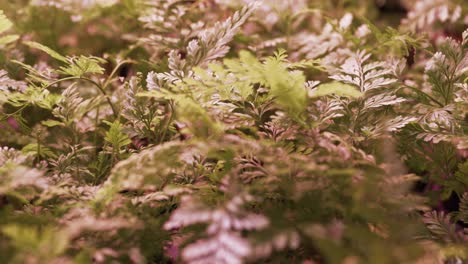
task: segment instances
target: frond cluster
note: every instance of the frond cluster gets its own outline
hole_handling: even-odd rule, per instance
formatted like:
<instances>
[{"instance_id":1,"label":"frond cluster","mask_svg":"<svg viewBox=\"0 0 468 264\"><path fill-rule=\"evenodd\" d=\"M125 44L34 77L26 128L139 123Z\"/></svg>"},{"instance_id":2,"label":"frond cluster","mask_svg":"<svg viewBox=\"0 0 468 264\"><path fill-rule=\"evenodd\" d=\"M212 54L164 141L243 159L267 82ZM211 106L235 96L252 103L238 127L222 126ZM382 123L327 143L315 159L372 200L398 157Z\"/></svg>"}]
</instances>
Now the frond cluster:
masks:
<instances>
[{"instance_id":1,"label":"frond cluster","mask_svg":"<svg viewBox=\"0 0 468 264\"><path fill-rule=\"evenodd\" d=\"M464 263L468 261L468 160L468 54L467 5L461 0L376 1L370 0L325 1L239 0L192 1L184 0L60 0L0 1L0 30L0 249L1 263L42 263L304 263L356 264L361 263Z\"/></svg>"}]
</instances>

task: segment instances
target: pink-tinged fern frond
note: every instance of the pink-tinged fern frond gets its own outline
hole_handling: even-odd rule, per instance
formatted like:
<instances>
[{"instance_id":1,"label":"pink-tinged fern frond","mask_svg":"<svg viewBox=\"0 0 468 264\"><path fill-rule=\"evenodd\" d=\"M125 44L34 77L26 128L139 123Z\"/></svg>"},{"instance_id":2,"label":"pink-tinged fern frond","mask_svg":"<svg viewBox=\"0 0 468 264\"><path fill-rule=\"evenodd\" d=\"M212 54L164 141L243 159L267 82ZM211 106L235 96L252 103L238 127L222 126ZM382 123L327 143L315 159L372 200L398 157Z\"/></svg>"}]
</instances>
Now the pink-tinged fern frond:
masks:
<instances>
[{"instance_id":1,"label":"pink-tinged fern frond","mask_svg":"<svg viewBox=\"0 0 468 264\"><path fill-rule=\"evenodd\" d=\"M251 246L248 240L241 235L241 231L248 230L256 230L265 228L269 223L268 219L262 215L247 212L243 207L245 203L254 199L249 195L238 195L217 207L218 208L211 209L189 197L184 197L181 206L172 214L170 219L163 227L168 230L178 229L192 225L202 223L208 224L205 234L206 238L197 240L196 242L190 244L183 249L182 254L183 259L188 263L223 263L232 264L243 263L243 259L249 255L251 251Z\"/></svg>"},{"instance_id":2,"label":"pink-tinged fern frond","mask_svg":"<svg viewBox=\"0 0 468 264\"><path fill-rule=\"evenodd\" d=\"M417 0L413 7L408 13L407 17L402 20L402 25L414 31L418 31L426 29L433 25L437 22L446 23L454 23L461 18L462 12L462 7L453 1L441 0Z\"/></svg>"},{"instance_id":3,"label":"pink-tinged fern frond","mask_svg":"<svg viewBox=\"0 0 468 264\"><path fill-rule=\"evenodd\" d=\"M392 77L392 71L386 63L382 61L372 62L368 62L370 58L371 54L364 51L358 51L357 53L349 57L341 66L339 70L340 73L330 76L331 79L340 81L357 86L362 93L370 90L381 88L395 83L397 79Z\"/></svg>"}]
</instances>

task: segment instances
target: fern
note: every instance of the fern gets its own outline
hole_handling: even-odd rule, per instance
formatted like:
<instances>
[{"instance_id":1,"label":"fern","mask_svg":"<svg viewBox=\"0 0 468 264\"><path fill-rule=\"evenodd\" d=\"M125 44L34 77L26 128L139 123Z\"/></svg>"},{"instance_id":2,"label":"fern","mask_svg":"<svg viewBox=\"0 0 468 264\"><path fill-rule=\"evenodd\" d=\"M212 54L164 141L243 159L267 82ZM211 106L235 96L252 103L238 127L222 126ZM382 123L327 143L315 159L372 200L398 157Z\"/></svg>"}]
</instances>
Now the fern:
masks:
<instances>
[{"instance_id":1,"label":"fern","mask_svg":"<svg viewBox=\"0 0 468 264\"><path fill-rule=\"evenodd\" d=\"M468 35L465 31L461 44L449 38L447 38L440 46L441 51L435 53L433 57L427 62L425 69L426 76L425 78L429 84L430 90L422 94L431 99L428 103L424 103L421 107L423 109L422 114L419 118L419 127L413 128L417 138L429 142L439 143L440 142L451 142L462 148L465 141L464 136L464 125L456 120L462 120L466 113L465 108L465 104L459 98L455 99L458 95L464 97L463 88L459 83L466 79L466 63L467 55L466 46Z\"/></svg>"},{"instance_id":2,"label":"fern","mask_svg":"<svg viewBox=\"0 0 468 264\"><path fill-rule=\"evenodd\" d=\"M362 93L370 90L379 88L394 84L397 80L393 78L384 77L392 73L389 69L385 69L386 64L384 62L380 61L369 63L368 61L371 55L363 51L359 51L354 55L353 55L344 62L340 69L340 74L330 76L330 78L357 86Z\"/></svg>"},{"instance_id":3,"label":"fern","mask_svg":"<svg viewBox=\"0 0 468 264\"><path fill-rule=\"evenodd\" d=\"M148 89L157 89L162 81L169 82L171 83L180 79L189 74L192 67L201 66L211 60L221 57L227 53L229 49L227 43L232 39L239 28L247 19L258 5L259 3L255 2L247 6L222 23L218 23L211 28L211 29L200 32L199 38L191 41L187 44L187 54L185 59L181 58L177 51L173 50L169 53L169 57L168 66L171 72L155 74L154 72L150 72L147 78L148 83L151 84Z\"/></svg>"},{"instance_id":4,"label":"fern","mask_svg":"<svg viewBox=\"0 0 468 264\"><path fill-rule=\"evenodd\" d=\"M330 83L322 84L313 89L309 92L309 96L311 97L326 96L324 95L334 94L339 96L348 97L360 97L362 94L353 87L339 82L332 82Z\"/></svg>"},{"instance_id":5,"label":"fern","mask_svg":"<svg viewBox=\"0 0 468 264\"><path fill-rule=\"evenodd\" d=\"M244 204L253 198L247 195L239 195L231 200L227 201L224 206L214 210L207 210L197 205L197 203L188 199L184 199L181 207L172 214L171 218L165 225L166 229L180 228L199 223L209 223L206 232L209 238L197 241L185 247L182 253L183 259L189 263L242 263L242 259L250 254L250 246L247 240L241 237L240 231L245 230L252 230L264 228L268 224L268 220L260 215L245 212L241 209Z\"/></svg>"},{"instance_id":6,"label":"fern","mask_svg":"<svg viewBox=\"0 0 468 264\"><path fill-rule=\"evenodd\" d=\"M1 11L0 20L0 33L2 33L9 29L13 26L13 23L9 20L7 18L4 14L3 10Z\"/></svg>"},{"instance_id":7,"label":"fern","mask_svg":"<svg viewBox=\"0 0 468 264\"><path fill-rule=\"evenodd\" d=\"M22 262L20 261L50 261L57 260L60 255L66 250L69 242L69 238L66 232L60 230L58 231L51 226L46 227L42 229L29 227L24 227L16 225L9 225L2 228L2 233L11 239L20 252L14 261ZM32 253L34 256L32 259L27 256Z\"/></svg>"},{"instance_id":8,"label":"fern","mask_svg":"<svg viewBox=\"0 0 468 264\"><path fill-rule=\"evenodd\" d=\"M31 187L41 189L47 189L49 185L49 181L44 176L44 171L31 166L32 160L30 156L24 155L18 151L7 147L2 147L0 150L0 163L1 167L0 172L0 180L1 184L0 191L0 195L11 195L22 199L22 202L28 202L23 196L24 194L27 198L28 191L23 189L24 190L20 190L24 187Z\"/></svg>"},{"instance_id":9,"label":"fern","mask_svg":"<svg viewBox=\"0 0 468 264\"><path fill-rule=\"evenodd\" d=\"M100 58L94 57L88 57L84 56L76 57L65 57L61 55L55 51L41 44L34 42L25 42L25 44L29 46L40 50L46 53L52 57L66 64L66 66L62 66L58 72L62 74L70 76L79 77L87 73L95 73L102 74L104 70L99 64L106 62Z\"/></svg>"},{"instance_id":10,"label":"fern","mask_svg":"<svg viewBox=\"0 0 468 264\"><path fill-rule=\"evenodd\" d=\"M0 34L2 34L12 28L13 24L5 15L3 11L4 10L0 10ZM0 37L0 47L15 41L20 37L18 35L10 34L6 35L4 35Z\"/></svg>"},{"instance_id":11,"label":"fern","mask_svg":"<svg viewBox=\"0 0 468 264\"><path fill-rule=\"evenodd\" d=\"M233 39L234 35L245 22L255 9L259 6L259 2L254 2L247 6L222 23L215 24L211 29L204 31L200 33L200 38L198 42L193 41L188 44L187 49L188 54L187 59L189 65L202 65L207 62L224 56L229 50L227 44Z\"/></svg>"},{"instance_id":12,"label":"fern","mask_svg":"<svg viewBox=\"0 0 468 264\"><path fill-rule=\"evenodd\" d=\"M467 223L468 221L468 194L466 193L464 193L461 198L459 206L459 214L457 215L458 219L459 219L465 223Z\"/></svg>"},{"instance_id":13,"label":"fern","mask_svg":"<svg viewBox=\"0 0 468 264\"><path fill-rule=\"evenodd\" d=\"M122 148L131 143L131 141L127 135L122 131L123 129L122 124L118 121L114 121L113 123L109 123L110 127L105 136L104 139L106 141L112 145L112 154L116 159L120 159L120 154L122 150Z\"/></svg>"},{"instance_id":14,"label":"fern","mask_svg":"<svg viewBox=\"0 0 468 264\"><path fill-rule=\"evenodd\" d=\"M200 79L204 86L213 89L216 84L215 92L223 99L224 94L234 91L240 95L241 99L246 98L253 93L252 85L259 84L268 88L269 96L282 108L298 118L304 110L306 103L306 91L304 87L305 78L302 72L290 70L286 60L286 55L280 51L271 57L265 58L263 62L259 61L249 53L241 51L238 59L230 59L224 61L225 69L216 65L211 65L210 70L214 72L215 79L202 71L196 71L196 78ZM219 77L232 75L240 76L232 80L232 84L219 85L221 81ZM198 79L193 80L185 79L189 86L193 86L199 83ZM209 98L212 94L208 94L204 96Z\"/></svg>"},{"instance_id":15,"label":"fern","mask_svg":"<svg viewBox=\"0 0 468 264\"><path fill-rule=\"evenodd\" d=\"M452 223L450 217L446 215L442 212L438 213L439 212L429 212L424 215L423 220L432 234L438 239L444 240L446 242L460 242L464 240L463 234L462 234L456 230L456 226Z\"/></svg>"},{"instance_id":16,"label":"fern","mask_svg":"<svg viewBox=\"0 0 468 264\"><path fill-rule=\"evenodd\" d=\"M403 25L411 30L417 31L425 29L431 26L436 22L447 23L454 23L461 17L462 11L462 6L458 5L456 1L434 1L420 0L415 3L413 8L409 12L407 17L402 20Z\"/></svg>"},{"instance_id":17,"label":"fern","mask_svg":"<svg viewBox=\"0 0 468 264\"><path fill-rule=\"evenodd\" d=\"M466 261L467 169L467 56L466 5L460 1L356 1L267 1L245 0L226 1L146 0L36 0L32 1L9 1L0 12L0 256L5 263L354 263L460 263Z\"/></svg>"},{"instance_id":18,"label":"fern","mask_svg":"<svg viewBox=\"0 0 468 264\"><path fill-rule=\"evenodd\" d=\"M406 101L404 98L398 98L397 96L393 95L384 94L381 94L371 97L364 102L363 110L368 110L372 108L377 108L383 106L392 105L400 103Z\"/></svg>"}]
</instances>

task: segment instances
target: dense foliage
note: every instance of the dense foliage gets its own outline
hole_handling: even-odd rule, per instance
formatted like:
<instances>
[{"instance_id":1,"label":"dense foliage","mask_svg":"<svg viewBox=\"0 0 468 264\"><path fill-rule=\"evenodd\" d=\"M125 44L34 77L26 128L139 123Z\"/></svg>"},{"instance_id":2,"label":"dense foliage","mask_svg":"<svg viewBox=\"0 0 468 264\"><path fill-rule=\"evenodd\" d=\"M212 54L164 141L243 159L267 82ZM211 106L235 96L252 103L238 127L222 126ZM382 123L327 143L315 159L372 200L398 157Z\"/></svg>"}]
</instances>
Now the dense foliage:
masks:
<instances>
[{"instance_id":1,"label":"dense foliage","mask_svg":"<svg viewBox=\"0 0 468 264\"><path fill-rule=\"evenodd\" d=\"M254 0L0 0L0 199L0 258L2 263L298 263L468 263L468 2L461 0L376 1Z\"/></svg>"}]
</instances>

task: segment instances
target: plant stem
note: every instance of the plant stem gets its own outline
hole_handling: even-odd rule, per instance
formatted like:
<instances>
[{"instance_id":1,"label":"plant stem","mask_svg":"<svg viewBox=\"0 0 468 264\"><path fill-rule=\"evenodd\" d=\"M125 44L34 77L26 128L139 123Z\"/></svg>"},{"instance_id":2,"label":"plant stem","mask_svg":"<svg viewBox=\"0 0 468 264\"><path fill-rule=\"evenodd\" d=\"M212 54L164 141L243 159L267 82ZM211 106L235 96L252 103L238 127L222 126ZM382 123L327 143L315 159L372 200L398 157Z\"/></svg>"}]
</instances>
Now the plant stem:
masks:
<instances>
[{"instance_id":1,"label":"plant stem","mask_svg":"<svg viewBox=\"0 0 468 264\"><path fill-rule=\"evenodd\" d=\"M129 63L133 63L133 61L131 60L123 60L116 65L113 70L104 83L102 87L104 89L109 85L112 80L113 77L116 73L119 68L125 64Z\"/></svg>"},{"instance_id":2,"label":"plant stem","mask_svg":"<svg viewBox=\"0 0 468 264\"><path fill-rule=\"evenodd\" d=\"M441 107L444 107L444 105L428 94L423 92L415 87L409 86L407 85L403 85L406 87L418 93L423 95L427 98L434 102Z\"/></svg>"},{"instance_id":3,"label":"plant stem","mask_svg":"<svg viewBox=\"0 0 468 264\"><path fill-rule=\"evenodd\" d=\"M64 81L71 80L81 80L86 81L92 84L96 87L98 88L98 89L105 97L113 112L114 117L117 118L118 116L117 111L115 107L111 101L110 97L106 94L102 86L93 80L86 77L78 76L73 76L69 77L63 78L48 84L48 85L43 88L46 89L54 85Z\"/></svg>"}]
</instances>

